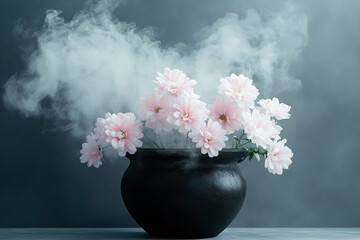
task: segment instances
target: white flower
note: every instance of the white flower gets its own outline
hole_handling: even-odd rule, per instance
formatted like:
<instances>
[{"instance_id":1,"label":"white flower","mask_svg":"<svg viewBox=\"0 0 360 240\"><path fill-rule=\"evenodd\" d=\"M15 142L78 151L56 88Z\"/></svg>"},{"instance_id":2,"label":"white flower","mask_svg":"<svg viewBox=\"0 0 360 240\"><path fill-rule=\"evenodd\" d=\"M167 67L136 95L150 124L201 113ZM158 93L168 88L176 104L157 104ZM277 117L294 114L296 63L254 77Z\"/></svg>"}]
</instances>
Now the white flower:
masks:
<instances>
[{"instance_id":1,"label":"white flower","mask_svg":"<svg viewBox=\"0 0 360 240\"><path fill-rule=\"evenodd\" d=\"M205 121L208 117L210 111L206 108L206 104L195 98L179 97L176 101L170 108L169 112L169 116L167 119L169 123L174 125L174 126L178 127L180 133L185 135L191 130L195 130L205 125Z\"/></svg>"},{"instance_id":2,"label":"white flower","mask_svg":"<svg viewBox=\"0 0 360 240\"><path fill-rule=\"evenodd\" d=\"M210 119L207 124L200 129L190 133L189 136L192 140L192 141L197 143L195 147L201 148L201 153L204 154L208 154L210 158L217 156L218 156L220 150L225 147L225 142L229 139L225 136L226 132L224 129L222 129L219 123L214 121Z\"/></svg>"},{"instance_id":3,"label":"white flower","mask_svg":"<svg viewBox=\"0 0 360 240\"><path fill-rule=\"evenodd\" d=\"M244 112L243 115L243 124L244 130L247 135L248 140L249 139L258 146L265 148L272 143L272 139L278 138L279 129L273 123L268 115L262 115L257 108L252 111Z\"/></svg>"},{"instance_id":4,"label":"white flower","mask_svg":"<svg viewBox=\"0 0 360 240\"><path fill-rule=\"evenodd\" d=\"M94 130L95 136L98 140L98 141L102 148L103 147L107 146L108 144L106 141L107 136L105 133L105 126L107 123L108 122L112 120L111 115L109 112L105 114L105 118L97 118L95 125L96 125L95 129Z\"/></svg>"},{"instance_id":5,"label":"white flower","mask_svg":"<svg viewBox=\"0 0 360 240\"><path fill-rule=\"evenodd\" d=\"M269 172L275 174L282 175L283 171L283 169L288 169L289 165L292 163L291 158L293 157L293 153L289 147L285 146L286 140L287 139L283 139L283 140L278 142L276 141L273 142L268 149L267 157L265 160L265 168L267 168Z\"/></svg>"},{"instance_id":6,"label":"white flower","mask_svg":"<svg viewBox=\"0 0 360 240\"><path fill-rule=\"evenodd\" d=\"M142 132L142 125L140 121L136 119L133 113L120 113L116 114L113 114L109 117L110 119L106 121L106 125L104 126L106 137L107 135L106 142L111 144L114 149L118 151L119 156L124 157L126 153L133 154L137 151L137 148L142 146L143 143L139 140L144 136Z\"/></svg>"},{"instance_id":7,"label":"white flower","mask_svg":"<svg viewBox=\"0 0 360 240\"><path fill-rule=\"evenodd\" d=\"M209 106L210 114L210 118L215 121L216 121L220 124L223 129L227 131L227 134L230 134L239 129L242 128L242 114L243 110L231 99L227 98L223 98L217 97L215 101L212 105Z\"/></svg>"},{"instance_id":8,"label":"white flower","mask_svg":"<svg viewBox=\"0 0 360 240\"><path fill-rule=\"evenodd\" d=\"M143 105L141 111L140 109L139 118L142 120L146 120L145 125L146 127L154 129L155 133L159 133L163 130L168 132L171 128L171 125L167 122L168 114L169 103L168 99L165 99L158 94L151 94L147 96L146 96L143 102Z\"/></svg>"},{"instance_id":9,"label":"white flower","mask_svg":"<svg viewBox=\"0 0 360 240\"><path fill-rule=\"evenodd\" d=\"M273 98L272 100L270 99L263 99L257 102L260 106L259 109L261 113L266 114L279 120L285 119L289 119L291 115L290 116L289 112L291 108L290 106L283 103L279 103L279 99L277 98Z\"/></svg>"},{"instance_id":10,"label":"white flower","mask_svg":"<svg viewBox=\"0 0 360 240\"><path fill-rule=\"evenodd\" d=\"M160 93L164 95L176 97L183 95L187 97L193 96L194 92L193 87L196 83L196 81L195 80L191 80L187 77L185 73L180 70L176 69L172 69L166 68L164 73L158 73L158 76L154 82L156 86L156 90Z\"/></svg>"},{"instance_id":11,"label":"white flower","mask_svg":"<svg viewBox=\"0 0 360 240\"><path fill-rule=\"evenodd\" d=\"M95 134L91 133L93 134L87 136L86 138L86 142L82 144L82 148L80 152L82 154L80 158L82 164L83 163L87 163L88 168L89 167L93 166L97 168L102 164L101 160L103 156L102 150L99 144L96 140Z\"/></svg>"},{"instance_id":12,"label":"white flower","mask_svg":"<svg viewBox=\"0 0 360 240\"><path fill-rule=\"evenodd\" d=\"M231 98L237 102L241 108L254 108L254 102L259 94L258 89L254 86L252 84L253 80L252 80L248 78L243 75L236 76L236 75L232 73L230 77L222 78L220 79L221 83L221 84L218 89L219 93Z\"/></svg>"}]
</instances>

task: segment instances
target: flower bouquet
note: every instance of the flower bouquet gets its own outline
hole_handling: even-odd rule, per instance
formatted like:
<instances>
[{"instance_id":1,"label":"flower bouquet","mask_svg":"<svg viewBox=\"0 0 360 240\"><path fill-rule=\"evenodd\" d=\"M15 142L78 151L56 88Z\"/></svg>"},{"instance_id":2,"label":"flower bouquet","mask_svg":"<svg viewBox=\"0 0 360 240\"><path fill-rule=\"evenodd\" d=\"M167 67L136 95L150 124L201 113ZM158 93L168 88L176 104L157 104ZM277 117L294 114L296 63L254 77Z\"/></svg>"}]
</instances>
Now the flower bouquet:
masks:
<instances>
[{"instance_id":1,"label":"flower bouquet","mask_svg":"<svg viewBox=\"0 0 360 240\"><path fill-rule=\"evenodd\" d=\"M276 120L289 119L290 106L279 102L277 98L260 100L254 105L259 93L252 80L242 75L233 74L229 77L221 78L218 93L220 94L212 104L208 105L193 91L196 81L188 78L184 72L176 69L165 69L165 73L159 73L154 81L155 91L144 98L138 118L131 112L114 114L106 113L104 118L97 118L93 132L87 138L81 149L81 162L97 168L102 165L103 153L108 147L117 151L120 157L129 157L130 165L123 177L121 189L126 207L137 222L152 236L195 238L216 236L230 224L240 209L244 200L246 191L246 183L237 163L246 158L260 160L262 156L265 160L264 164L270 173L281 175L290 165L293 154L290 148L286 146L286 139L280 140L281 129Z\"/></svg>"}]
</instances>

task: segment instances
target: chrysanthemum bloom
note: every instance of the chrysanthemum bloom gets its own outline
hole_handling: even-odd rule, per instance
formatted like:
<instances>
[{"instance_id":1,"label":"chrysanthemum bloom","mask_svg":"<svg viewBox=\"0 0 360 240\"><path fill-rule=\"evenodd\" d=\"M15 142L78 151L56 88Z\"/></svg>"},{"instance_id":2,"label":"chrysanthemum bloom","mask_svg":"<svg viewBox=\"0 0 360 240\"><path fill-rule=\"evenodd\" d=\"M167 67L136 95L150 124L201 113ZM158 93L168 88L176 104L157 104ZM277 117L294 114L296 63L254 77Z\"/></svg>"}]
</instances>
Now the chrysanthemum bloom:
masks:
<instances>
[{"instance_id":1,"label":"chrysanthemum bloom","mask_svg":"<svg viewBox=\"0 0 360 240\"><path fill-rule=\"evenodd\" d=\"M177 97L181 95L184 95L188 97L192 96L194 93L193 87L196 83L196 81L195 80L191 80L187 77L185 73L177 69L170 70L169 68L166 68L164 73L158 73L158 76L154 82L156 86L156 90L160 93L166 95Z\"/></svg>"},{"instance_id":2,"label":"chrysanthemum bloom","mask_svg":"<svg viewBox=\"0 0 360 240\"><path fill-rule=\"evenodd\" d=\"M240 106L242 108L253 108L254 106L254 102L259 94L259 92L257 88L253 85L252 86L253 81L243 75L236 76L236 75L232 73L230 77L222 78L220 79L221 83L221 84L218 89L219 93L231 98L237 102Z\"/></svg>"},{"instance_id":3,"label":"chrysanthemum bloom","mask_svg":"<svg viewBox=\"0 0 360 240\"><path fill-rule=\"evenodd\" d=\"M105 118L97 118L95 125L96 126L94 130L95 136L98 140L97 140L99 144L103 147L104 147L109 144L106 141L107 136L105 133L105 126L107 122L111 121L111 115L109 112L105 114Z\"/></svg>"},{"instance_id":4,"label":"chrysanthemum bloom","mask_svg":"<svg viewBox=\"0 0 360 240\"><path fill-rule=\"evenodd\" d=\"M167 119L169 123L174 125L174 126L178 127L180 133L185 134L191 130L198 129L202 126L205 125L205 121L208 117L210 111L206 108L206 104L194 98L179 97L176 102L171 106L169 111L169 115Z\"/></svg>"},{"instance_id":5,"label":"chrysanthemum bloom","mask_svg":"<svg viewBox=\"0 0 360 240\"><path fill-rule=\"evenodd\" d=\"M117 115L113 114L110 116L111 120L107 121L105 127L105 134L107 135L106 142L110 143L114 149L118 151L119 156L125 156L127 152L133 155L136 151L136 148L142 146L142 142L140 140L143 136L142 129L142 125L140 121L136 119L134 113L118 113Z\"/></svg>"},{"instance_id":6,"label":"chrysanthemum bloom","mask_svg":"<svg viewBox=\"0 0 360 240\"><path fill-rule=\"evenodd\" d=\"M263 99L257 102L260 106L259 109L261 113L266 114L279 120L285 119L289 119L291 115L290 116L289 112L291 108L290 106L283 103L279 103L279 99L277 98L273 98L272 100L270 99Z\"/></svg>"},{"instance_id":7,"label":"chrysanthemum bloom","mask_svg":"<svg viewBox=\"0 0 360 240\"><path fill-rule=\"evenodd\" d=\"M219 123L224 130L226 130L227 134L230 134L239 129L243 127L241 123L242 119L242 114L243 110L232 100L229 98L223 98L217 97L215 101L212 105L209 106L210 114L210 118Z\"/></svg>"},{"instance_id":8,"label":"chrysanthemum bloom","mask_svg":"<svg viewBox=\"0 0 360 240\"><path fill-rule=\"evenodd\" d=\"M258 146L265 148L272 143L272 139L277 138L278 136L278 130L274 126L269 116L261 114L257 108L253 110L248 112L243 112L243 120L242 125L243 123L244 130L247 135L248 140L249 139Z\"/></svg>"},{"instance_id":9,"label":"chrysanthemum bloom","mask_svg":"<svg viewBox=\"0 0 360 240\"><path fill-rule=\"evenodd\" d=\"M151 94L144 98L142 109L140 110L139 117L140 119L145 121L145 125L146 127L154 129L155 132L158 133L162 130L163 130L167 131L171 129L171 125L169 124L167 120L168 114L168 106L169 102L163 98L158 94Z\"/></svg>"},{"instance_id":10,"label":"chrysanthemum bloom","mask_svg":"<svg viewBox=\"0 0 360 240\"><path fill-rule=\"evenodd\" d=\"M89 167L93 166L97 168L103 163L99 160L101 160L103 156L102 150L99 144L96 140L96 139L95 135L91 134L86 137L87 142L82 144L82 148L80 152L82 154L80 158L82 164L87 162L87 166Z\"/></svg>"},{"instance_id":11,"label":"chrysanthemum bloom","mask_svg":"<svg viewBox=\"0 0 360 240\"><path fill-rule=\"evenodd\" d=\"M279 140L280 139L280 135L282 128L280 125L277 125L275 120L273 119L271 119L272 124L276 131L276 136L274 138L275 140Z\"/></svg>"},{"instance_id":12,"label":"chrysanthemum bloom","mask_svg":"<svg viewBox=\"0 0 360 240\"><path fill-rule=\"evenodd\" d=\"M288 169L289 165L292 163L291 158L293 157L293 153L289 147L285 146L286 140L287 139L283 139L283 140L278 142L274 141L270 146L268 150L267 157L265 160L265 168L267 168L269 172L275 174L282 175L283 171L283 169Z\"/></svg>"},{"instance_id":13,"label":"chrysanthemum bloom","mask_svg":"<svg viewBox=\"0 0 360 240\"><path fill-rule=\"evenodd\" d=\"M190 133L188 137L192 138L192 141L196 143L196 147L201 148L201 153L204 154L208 154L211 158L215 156L218 156L220 150L225 147L225 142L229 139L225 136L226 132L224 129L222 129L219 123L209 119L208 123L204 126L197 130Z\"/></svg>"}]
</instances>

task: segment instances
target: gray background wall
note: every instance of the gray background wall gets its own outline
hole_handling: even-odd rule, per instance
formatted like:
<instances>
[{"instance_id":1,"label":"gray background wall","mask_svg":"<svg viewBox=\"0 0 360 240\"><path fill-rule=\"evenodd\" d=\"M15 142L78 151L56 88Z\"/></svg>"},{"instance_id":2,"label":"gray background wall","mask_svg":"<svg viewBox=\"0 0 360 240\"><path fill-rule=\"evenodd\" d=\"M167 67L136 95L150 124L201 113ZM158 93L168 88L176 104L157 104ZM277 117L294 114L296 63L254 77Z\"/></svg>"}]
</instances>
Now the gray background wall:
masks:
<instances>
[{"instance_id":1,"label":"gray background wall","mask_svg":"<svg viewBox=\"0 0 360 240\"><path fill-rule=\"evenodd\" d=\"M231 226L256 227L360 227L360 173L359 142L360 124L360 1L311 1L293 2L309 19L309 41L293 74L302 81L302 89L294 92L282 93L278 97L292 106L292 120L282 123L284 130L283 134L295 154L291 168L282 176L269 175L261 162L243 162L241 166L248 182L248 193L242 210ZM109 226L137 226L124 207L119 189L122 175L128 163L124 161L116 161L112 164L107 164L99 169L89 169L78 163L78 153L81 143L65 132L40 133L53 125L41 117L26 119L16 111L10 112L0 103L0 226L52 227ZM281 1L143 1L133 1L116 11L118 18L124 21L134 21L140 26L154 26L160 29L160 40L164 43L183 41L190 42L194 33L228 12L240 13L250 8L266 12L281 8L285 3ZM0 74L1 86L16 72L22 71L24 66L21 60L20 41L12 32L16 20L22 18L30 28L41 26L47 8L63 10L65 18L69 19L82 8L84 1L2 0L0 4ZM183 21L180 15L175 13L183 11L187 20Z\"/></svg>"}]
</instances>

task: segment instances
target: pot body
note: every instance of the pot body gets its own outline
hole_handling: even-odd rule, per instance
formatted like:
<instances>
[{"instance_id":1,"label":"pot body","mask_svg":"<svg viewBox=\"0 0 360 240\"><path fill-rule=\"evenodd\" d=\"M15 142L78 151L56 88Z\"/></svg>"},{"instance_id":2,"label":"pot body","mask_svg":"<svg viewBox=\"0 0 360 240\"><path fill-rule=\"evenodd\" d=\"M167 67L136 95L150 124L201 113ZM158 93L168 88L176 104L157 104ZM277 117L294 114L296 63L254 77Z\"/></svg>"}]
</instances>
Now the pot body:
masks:
<instances>
[{"instance_id":1,"label":"pot body","mask_svg":"<svg viewBox=\"0 0 360 240\"><path fill-rule=\"evenodd\" d=\"M122 179L121 189L124 202L129 212L138 224L149 234L154 237L169 238L203 238L216 236L228 226L237 215L243 203L246 192L246 182L237 163L246 158L247 152L243 150L236 150L230 149L221 151L218 157L212 158L201 154L199 149L176 149L172 150L158 149L140 149L133 155L129 155L130 164Z\"/></svg>"}]
</instances>

